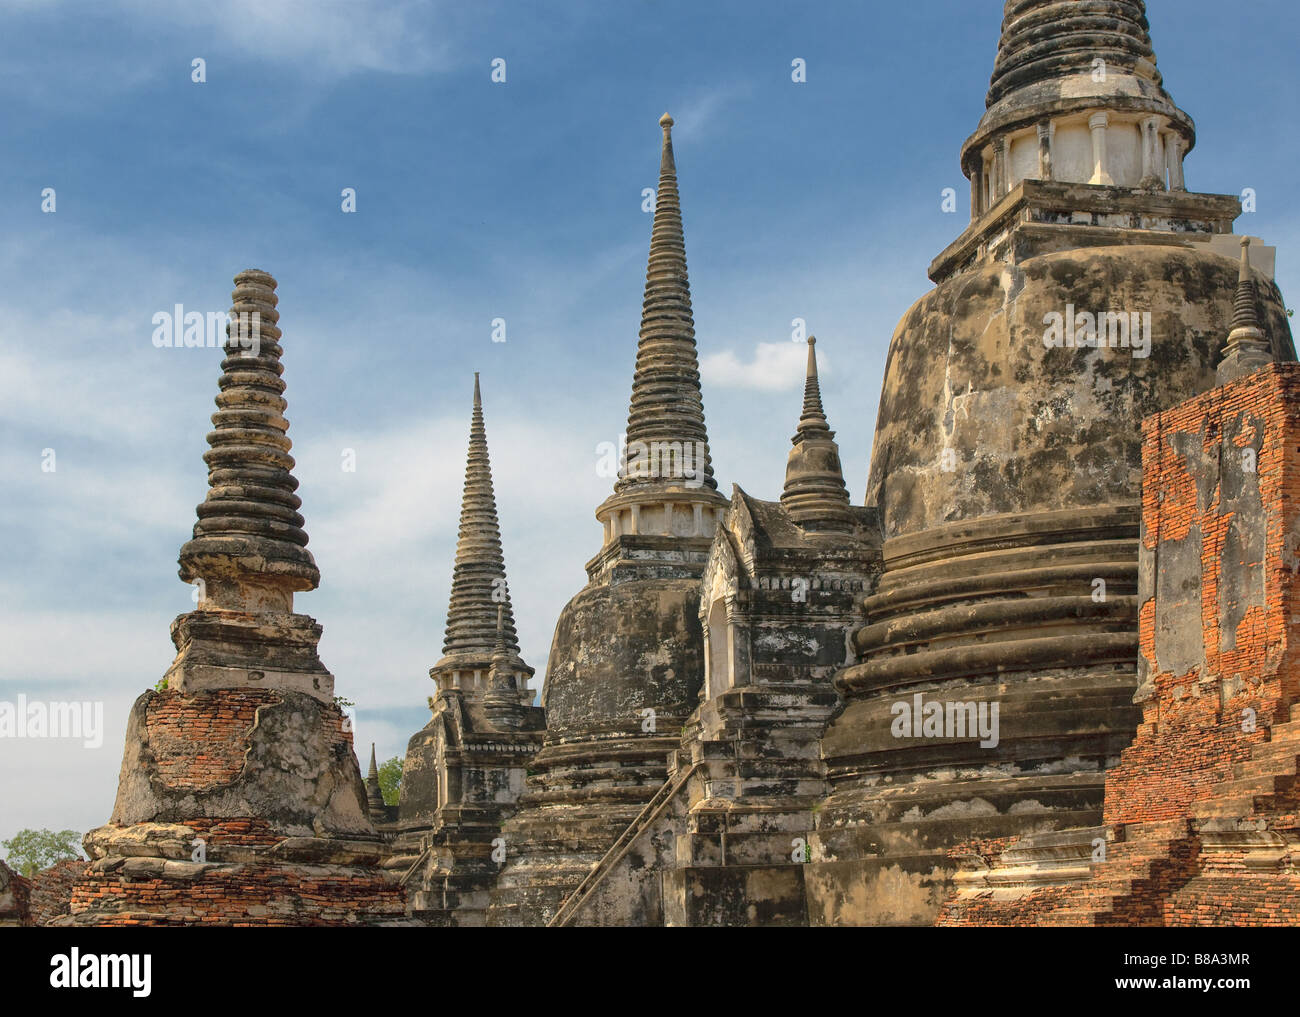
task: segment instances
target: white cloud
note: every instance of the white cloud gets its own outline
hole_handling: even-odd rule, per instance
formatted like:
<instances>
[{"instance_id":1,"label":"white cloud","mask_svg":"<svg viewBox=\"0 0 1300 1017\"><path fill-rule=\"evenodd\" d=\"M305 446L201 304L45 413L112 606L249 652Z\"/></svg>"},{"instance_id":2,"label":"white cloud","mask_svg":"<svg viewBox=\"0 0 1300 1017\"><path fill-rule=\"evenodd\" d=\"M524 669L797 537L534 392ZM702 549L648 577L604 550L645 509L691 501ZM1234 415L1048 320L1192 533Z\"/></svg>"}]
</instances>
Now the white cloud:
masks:
<instances>
[{"instance_id":1,"label":"white cloud","mask_svg":"<svg viewBox=\"0 0 1300 1017\"><path fill-rule=\"evenodd\" d=\"M399 73L421 73L445 67L450 49L442 5L424 0L371 0L363 5L315 0L209 0L203 3L177 3L173 0L125 0L124 9L151 22L169 22L186 30L207 32L219 44L228 44L253 57L311 64L320 70L337 72L376 71Z\"/></svg>"},{"instance_id":2,"label":"white cloud","mask_svg":"<svg viewBox=\"0 0 1300 1017\"><path fill-rule=\"evenodd\" d=\"M705 355L700 364L702 378L707 385L771 392L791 390L803 386L806 371L807 347L802 343L788 342L762 343L756 345L753 357L748 363L744 362L731 350ZM818 354L819 373L825 374L827 370L826 358Z\"/></svg>"}]
</instances>

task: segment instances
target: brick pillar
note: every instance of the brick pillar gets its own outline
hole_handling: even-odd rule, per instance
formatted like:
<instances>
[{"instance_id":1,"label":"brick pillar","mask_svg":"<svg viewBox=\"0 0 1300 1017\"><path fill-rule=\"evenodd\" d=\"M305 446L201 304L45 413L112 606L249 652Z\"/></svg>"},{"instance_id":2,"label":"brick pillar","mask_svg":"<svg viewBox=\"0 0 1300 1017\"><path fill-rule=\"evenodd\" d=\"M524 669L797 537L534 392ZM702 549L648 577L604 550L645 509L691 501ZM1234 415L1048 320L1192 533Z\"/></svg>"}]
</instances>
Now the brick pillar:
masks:
<instances>
[{"instance_id":1,"label":"brick pillar","mask_svg":"<svg viewBox=\"0 0 1300 1017\"><path fill-rule=\"evenodd\" d=\"M1207 800L1275 723L1285 722L1296 696L1296 654L1288 623L1297 610L1300 516L1300 365L1281 363L1215 389L1144 421L1139 687L1135 699L1143 708L1143 724L1106 783L1106 823L1140 823L1184 817L1195 803Z\"/></svg>"}]
</instances>

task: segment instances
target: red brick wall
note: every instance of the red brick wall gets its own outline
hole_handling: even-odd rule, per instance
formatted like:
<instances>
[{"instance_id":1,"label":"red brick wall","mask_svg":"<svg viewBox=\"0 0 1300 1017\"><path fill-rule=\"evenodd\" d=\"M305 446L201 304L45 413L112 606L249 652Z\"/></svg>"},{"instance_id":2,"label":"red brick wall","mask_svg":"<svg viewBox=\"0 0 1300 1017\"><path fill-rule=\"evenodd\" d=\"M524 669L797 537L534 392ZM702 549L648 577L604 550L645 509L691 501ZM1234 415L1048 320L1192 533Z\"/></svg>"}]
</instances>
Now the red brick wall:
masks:
<instances>
[{"instance_id":1,"label":"red brick wall","mask_svg":"<svg viewBox=\"0 0 1300 1017\"><path fill-rule=\"evenodd\" d=\"M1201 876L1193 879L1169 898L1164 907L1164 922L1169 927L1215 926L1226 927L1248 926L1293 927L1300 925L1300 877L1281 873L1253 873L1248 876L1229 877Z\"/></svg>"},{"instance_id":2,"label":"red brick wall","mask_svg":"<svg viewBox=\"0 0 1300 1017\"><path fill-rule=\"evenodd\" d=\"M188 695L176 690L164 691L151 698L146 708L146 727L160 776L169 787L196 790L233 782L241 772L249 746L247 734L253 727L257 711L260 707L281 702L281 698L272 691L238 689L204 692Z\"/></svg>"},{"instance_id":3,"label":"red brick wall","mask_svg":"<svg viewBox=\"0 0 1300 1017\"><path fill-rule=\"evenodd\" d=\"M1030 891L1012 900L995 900L990 896L986 899L972 899L953 896L946 901L935 924L942 927L1033 927L1041 924L1041 920L1068 902L1076 891L1074 885L1045 887Z\"/></svg>"},{"instance_id":4,"label":"red brick wall","mask_svg":"<svg viewBox=\"0 0 1300 1017\"><path fill-rule=\"evenodd\" d=\"M114 874L90 873L75 887L71 899L72 915L94 909L98 926L140 925L299 926L334 926L372 924L405 916L405 890L380 872L352 867L297 866L263 863L210 870L194 881L155 878L131 879Z\"/></svg>"},{"instance_id":5,"label":"red brick wall","mask_svg":"<svg viewBox=\"0 0 1300 1017\"><path fill-rule=\"evenodd\" d=\"M30 900L29 904L32 924L39 926L60 915L68 913L70 896L74 885L85 873L88 863L83 860L69 860L59 862L35 874L30 881Z\"/></svg>"},{"instance_id":6,"label":"red brick wall","mask_svg":"<svg viewBox=\"0 0 1300 1017\"><path fill-rule=\"evenodd\" d=\"M276 832L268 820L256 818L188 818L183 824L195 831L195 838L204 840L207 845L256 846L271 846L283 839L283 834Z\"/></svg>"},{"instance_id":7,"label":"red brick wall","mask_svg":"<svg viewBox=\"0 0 1300 1017\"><path fill-rule=\"evenodd\" d=\"M1271 723L1288 719L1298 674L1294 652L1287 645L1288 620L1296 606L1296 578L1291 569L1295 545L1288 539L1300 502L1300 364L1278 365L1207 393L1144 421L1143 470L1144 550L1156 554L1157 569L1169 547L1187 540L1195 526L1201 533L1200 582L1204 665L1181 674L1163 668L1156 651L1156 629L1163 619L1164 606L1153 596L1141 605L1138 636L1155 694L1143 704L1143 722L1118 766L1107 775L1104 815L1106 824L1158 821L1186 815L1192 803L1208 798L1214 783L1230 778L1232 765L1246 758L1252 745L1265 740ZM1174 436L1201 436L1201 453L1210 460L1239 455L1255 436L1247 417L1263 419L1257 474L1266 535L1263 607L1250 607L1236 629L1236 649L1221 646L1220 619L1228 594L1223 575L1240 563L1225 561L1225 538L1234 513L1223 501L1222 485L1215 485L1207 505L1198 505L1197 457L1174 447ZM1256 710L1258 731L1243 732L1243 709ZM1226 683L1238 675L1247 679L1235 693Z\"/></svg>"}]
</instances>

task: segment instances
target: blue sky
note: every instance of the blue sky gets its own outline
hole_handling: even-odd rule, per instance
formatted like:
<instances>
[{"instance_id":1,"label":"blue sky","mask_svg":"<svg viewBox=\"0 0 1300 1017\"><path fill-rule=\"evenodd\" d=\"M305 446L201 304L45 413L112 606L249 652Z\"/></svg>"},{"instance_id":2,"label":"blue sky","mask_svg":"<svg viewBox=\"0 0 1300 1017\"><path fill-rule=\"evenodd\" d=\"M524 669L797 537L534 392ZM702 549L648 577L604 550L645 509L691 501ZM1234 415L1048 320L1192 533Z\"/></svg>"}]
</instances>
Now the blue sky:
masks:
<instances>
[{"instance_id":1,"label":"blue sky","mask_svg":"<svg viewBox=\"0 0 1300 1017\"><path fill-rule=\"evenodd\" d=\"M225 310L235 272L257 266L278 277L295 470L323 586L296 603L325 626L321 652L341 694L358 702L359 750L395 756L426 719L427 669L441 654L474 372L480 370L509 578L525 657L543 675L553 624L601 539L592 512L612 483L596 474L597 444L616 440L626 421L650 226L640 193L657 182L660 113L672 113L709 433L720 486L776 497L800 402L802 350L790 341L791 319L802 316L819 338L825 400L855 501L862 499L885 351L898 318L927 290L926 265L966 224L966 193L956 155L981 114L1002 15L997 0L794 4L641 0L616 3L316 3L255 0L0 1L0 478L1 698L103 700L104 746L0 739L0 839L25 826L90 829L109 817L129 704L163 674L173 654L166 626L191 603L174 561L205 492L204 452L220 356L214 349L155 350L150 339L157 310ZM1283 294L1297 292L1295 184L1298 16L1289 0L1251 0L1232 9L1204 0L1150 0L1151 29L1167 88L1198 123L1199 141L1186 166L1191 190L1259 194L1259 209L1237 227L1276 245ZM958 190L958 214L940 211L943 188ZM342 188L356 188L357 212L340 211ZM792 59L807 61L807 83L791 82ZM505 318L507 342L491 342L491 320ZM41 212L41 190L53 187L58 210ZM56 472L40 471L44 448L56 449ZM493 59L506 60L506 82L491 82ZM356 473L341 471L342 450L356 451ZM206 82L190 80L194 58L206 61Z\"/></svg>"}]
</instances>

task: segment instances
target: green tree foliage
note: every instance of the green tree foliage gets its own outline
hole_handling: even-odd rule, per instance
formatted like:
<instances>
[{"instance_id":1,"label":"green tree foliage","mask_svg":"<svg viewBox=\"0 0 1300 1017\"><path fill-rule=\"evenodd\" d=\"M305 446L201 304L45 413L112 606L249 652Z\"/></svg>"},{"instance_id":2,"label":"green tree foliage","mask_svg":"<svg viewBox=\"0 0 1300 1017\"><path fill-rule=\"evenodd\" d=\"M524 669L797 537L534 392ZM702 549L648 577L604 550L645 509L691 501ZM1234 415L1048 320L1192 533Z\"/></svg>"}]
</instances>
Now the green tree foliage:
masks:
<instances>
[{"instance_id":1,"label":"green tree foliage","mask_svg":"<svg viewBox=\"0 0 1300 1017\"><path fill-rule=\"evenodd\" d=\"M0 841L0 848L4 851L6 865L26 878L62 860L83 858L79 847L82 834L74 830L53 831L46 829L23 829L6 841Z\"/></svg>"},{"instance_id":2,"label":"green tree foliage","mask_svg":"<svg viewBox=\"0 0 1300 1017\"><path fill-rule=\"evenodd\" d=\"M402 759L398 757L392 757L381 764L378 768L379 782L385 805L398 805L402 775Z\"/></svg>"}]
</instances>

